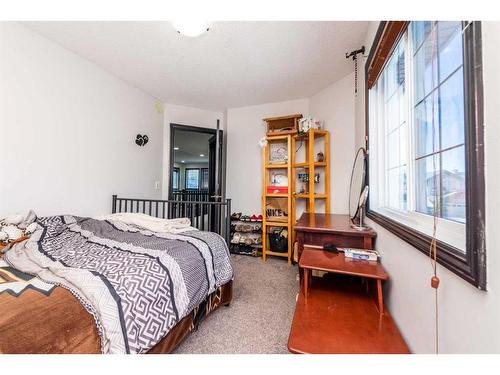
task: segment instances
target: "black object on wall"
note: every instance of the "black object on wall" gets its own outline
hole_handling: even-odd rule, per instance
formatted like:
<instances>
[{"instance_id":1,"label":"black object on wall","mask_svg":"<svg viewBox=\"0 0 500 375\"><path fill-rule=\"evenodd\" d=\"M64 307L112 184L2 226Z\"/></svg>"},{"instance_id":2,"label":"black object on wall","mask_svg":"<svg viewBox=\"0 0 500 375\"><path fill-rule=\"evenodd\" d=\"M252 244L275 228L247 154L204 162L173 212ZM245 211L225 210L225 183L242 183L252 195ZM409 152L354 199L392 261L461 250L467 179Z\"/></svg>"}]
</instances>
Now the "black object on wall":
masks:
<instances>
[{"instance_id":1,"label":"black object on wall","mask_svg":"<svg viewBox=\"0 0 500 375\"><path fill-rule=\"evenodd\" d=\"M135 141L135 143L139 146L144 146L148 143L149 139L147 135L145 135L137 134Z\"/></svg>"}]
</instances>

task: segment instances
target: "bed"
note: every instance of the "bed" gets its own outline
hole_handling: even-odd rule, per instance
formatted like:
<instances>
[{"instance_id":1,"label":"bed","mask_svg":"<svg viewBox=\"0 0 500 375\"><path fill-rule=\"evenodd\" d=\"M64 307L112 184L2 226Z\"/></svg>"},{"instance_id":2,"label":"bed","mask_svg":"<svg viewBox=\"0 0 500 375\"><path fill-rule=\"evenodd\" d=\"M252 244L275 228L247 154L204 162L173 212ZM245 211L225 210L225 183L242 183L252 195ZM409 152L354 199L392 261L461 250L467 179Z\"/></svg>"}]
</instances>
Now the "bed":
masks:
<instances>
[{"instance_id":1,"label":"bed","mask_svg":"<svg viewBox=\"0 0 500 375\"><path fill-rule=\"evenodd\" d=\"M233 273L227 245L223 237L216 233L190 229L177 232L159 232L118 220L101 220L65 215L37 219L38 228L29 239L14 245L0 258L0 353L170 353L209 314L218 308L231 302Z\"/></svg>"}]
</instances>

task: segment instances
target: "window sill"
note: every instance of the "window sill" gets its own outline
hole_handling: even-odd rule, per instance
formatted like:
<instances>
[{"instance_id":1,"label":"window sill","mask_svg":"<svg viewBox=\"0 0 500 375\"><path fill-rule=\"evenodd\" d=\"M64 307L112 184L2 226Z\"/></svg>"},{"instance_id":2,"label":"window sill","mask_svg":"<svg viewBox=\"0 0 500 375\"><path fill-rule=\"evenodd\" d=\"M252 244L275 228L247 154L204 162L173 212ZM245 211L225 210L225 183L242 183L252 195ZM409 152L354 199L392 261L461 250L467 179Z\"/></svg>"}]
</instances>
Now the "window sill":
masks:
<instances>
[{"instance_id":1,"label":"window sill","mask_svg":"<svg viewBox=\"0 0 500 375\"><path fill-rule=\"evenodd\" d=\"M429 257L429 250L431 243L431 237L377 212L373 211L368 211L366 216L370 219L414 247L425 255ZM465 255L459 250L450 245L438 240L437 243L437 262L457 275L480 289L485 289L485 286L480 284L475 275L474 271Z\"/></svg>"}]
</instances>

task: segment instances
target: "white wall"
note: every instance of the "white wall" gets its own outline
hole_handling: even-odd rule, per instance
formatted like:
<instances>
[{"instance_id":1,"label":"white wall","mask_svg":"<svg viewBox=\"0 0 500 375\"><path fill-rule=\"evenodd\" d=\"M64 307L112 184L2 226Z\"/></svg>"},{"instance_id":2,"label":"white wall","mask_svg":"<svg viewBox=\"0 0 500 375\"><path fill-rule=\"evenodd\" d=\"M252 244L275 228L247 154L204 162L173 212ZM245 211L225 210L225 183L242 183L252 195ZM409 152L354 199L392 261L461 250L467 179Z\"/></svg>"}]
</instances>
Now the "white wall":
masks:
<instances>
[{"instance_id":1,"label":"white wall","mask_svg":"<svg viewBox=\"0 0 500 375\"><path fill-rule=\"evenodd\" d=\"M218 118L220 121L220 129L226 133L225 124L226 126L225 111L214 111L165 103L163 106L164 115L163 146L163 173L162 196L165 200L168 196L169 171L170 165L170 123L208 128L216 128Z\"/></svg>"},{"instance_id":2,"label":"white wall","mask_svg":"<svg viewBox=\"0 0 500 375\"><path fill-rule=\"evenodd\" d=\"M262 151L257 142L265 135L266 129L263 118L297 113L308 114L309 103L307 98L290 101L227 109L227 181L226 185L227 197L232 199L232 210L252 214L262 213L261 202L262 180Z\"/></svg>"},{"instance_id":3,"label":"white wall","mask_svg":"<svg viewBox=\"0 0 500 375\"><path fill-rule=\"evenodd\" d=\"M500 23L483 22L483 45L485 113L486 183L486 239L488 278L487 292L480 291L439 265L438 272L441 282L439 290L440 326L440 353L500 353L500 347L500 253L497 248L500 241L500 217L497 210L500 205L500 177L498 173L498 162L500 158L500 107L498 103L498 95L500 84ZM412 351L416 353L431 353L434 349L434 295L430 285L432 271L428 257L375 223L368 222L378 232L377 247L382 254L382 261L391 276L391 280L386 291L388 307ZM364 110L364 96L359 94L356 100L356 145L364 144L365 125ZM366 46L370 49L378 23L372 23L366 39Z\"/></svg>"},{"instance_id":4,"label":"white wall","mask_svg":"<svg viewBox=\"0 0 500 375\"><path fill-rule=\"evenodd\" d=\"M266 127L262 120L263 118L296 113L301 113L305 116L309 115L325 121L325 128L331 132L331 140L330 144L331 158L330 172L331 178L331 209L333 213L348 213L348 190L352 161L355 152L354 141L355 118L354 113L354 78L352 73L338 81L311 97L296 100L245 107L227 109L227 145L228 149L227 166L227 196L232 199L233 211L241 211L245 213L261 213L261 180L262 176L261 163L262 152L257 142L265 135Z\"/></svg>"},{"instance_id":5,"label":"white wall","mask_svg":"<svg viewBox=\"0 0 500 375\"><path fill-rule=\"evenodd\" d=\"M1 22L0 30L0 216L13 212L23 212L32 207L39 215L65 214L91 215L111 212L111 194L138 197L160 197L160 191L154 189L155 180L161 180L162 146L162 116L156 112L154 98L128 85L86 60L29 30L20 24ZM138 147L134 142L137 133L149 135L149 143L144 147Z\"/></svg>"},{"instance_id":6,"label":"white wall","mask_svg":"<svg viewBox=\"0 0 500 375\"><path fill-rule=\"evenodd\" d=\"M331 207L331 212L339 214L347 214L349 209L348 204L349 183L352 165L355 153L355 146L354 135L355 121L354 110L355 106L353 92L354 94L354 73L353 73L332 84L320 92L309 98L309 112L311 116L325 121L325 129L330 131L330 171L331 181L330 185Z\"/></svg>"}]
</instances>

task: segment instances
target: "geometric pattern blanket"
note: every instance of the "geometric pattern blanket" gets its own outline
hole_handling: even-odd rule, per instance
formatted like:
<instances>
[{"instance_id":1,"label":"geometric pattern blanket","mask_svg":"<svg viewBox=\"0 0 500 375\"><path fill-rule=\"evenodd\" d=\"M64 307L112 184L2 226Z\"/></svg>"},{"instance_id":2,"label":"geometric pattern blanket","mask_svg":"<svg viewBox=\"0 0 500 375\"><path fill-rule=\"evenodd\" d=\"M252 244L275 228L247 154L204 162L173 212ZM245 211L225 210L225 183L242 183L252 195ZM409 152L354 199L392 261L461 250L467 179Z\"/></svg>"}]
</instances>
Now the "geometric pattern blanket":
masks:
<instances>
[{"instance_id":1,"label":"geometric pattern blanket","mask_svg":"<svg viewBox=\"0 0 500 375\"><path fill-rule=\"evenodd\" d=\"M38 219L38 228L23 246L13 246L4 256L5 261L14 268L37 277L45 282L61 286L73 293L85 308L94 318L101 341L101 352L106 353L144 353L166 336L171 328L220 286L233 279L233 271L227 246L223 238L216 233L193 230L179 234L156 233L116 221L109 221L71 216L53 216Z\"/></svg>"}]
</instances>

